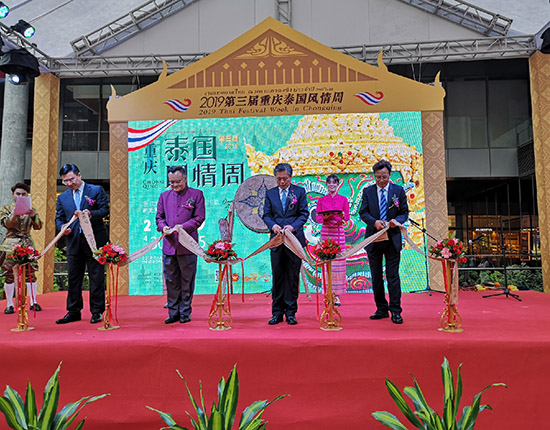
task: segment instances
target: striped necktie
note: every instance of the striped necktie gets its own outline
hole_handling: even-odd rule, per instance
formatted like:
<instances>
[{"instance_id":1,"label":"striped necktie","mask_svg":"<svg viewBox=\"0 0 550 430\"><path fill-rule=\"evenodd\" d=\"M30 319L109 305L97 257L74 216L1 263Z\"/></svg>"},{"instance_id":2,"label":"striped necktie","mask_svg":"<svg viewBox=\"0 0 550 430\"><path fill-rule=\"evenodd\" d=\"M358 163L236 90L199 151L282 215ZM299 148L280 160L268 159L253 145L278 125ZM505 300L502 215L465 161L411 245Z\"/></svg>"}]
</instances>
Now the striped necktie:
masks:
<instances>
[{"instance_id":1,"label":"striped necktie","mask_svg":"<svg viewBox=\"0 0 550 430\"><path fill-rule=\"evenodd\" d=\"M386 194L385 196L386 190L384 189L381 190L380 205L380 218L383 222L387 220L387 203Z\"/></svg>"}]
</instances>

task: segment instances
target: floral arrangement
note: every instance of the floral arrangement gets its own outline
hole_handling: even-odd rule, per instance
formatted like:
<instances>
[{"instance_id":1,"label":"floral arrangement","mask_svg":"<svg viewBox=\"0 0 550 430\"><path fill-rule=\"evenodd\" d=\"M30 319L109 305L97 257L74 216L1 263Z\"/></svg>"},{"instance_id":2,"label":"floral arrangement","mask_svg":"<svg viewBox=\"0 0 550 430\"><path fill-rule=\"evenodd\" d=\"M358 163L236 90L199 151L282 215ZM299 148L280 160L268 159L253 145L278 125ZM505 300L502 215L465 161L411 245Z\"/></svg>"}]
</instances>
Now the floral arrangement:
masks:
<instances>
[{"instance_id":1,"label":"floral arrangement","mask_svg":"<svg viewBox=\"0 0 550 430\"><path fill-rule=\"evenodd\" d=\"M288 197L290 200L289 208L292 208L297 204L298 200L294 193L292 191L288 196Z\"/></svg>"},{"instance_id":2,"label":"floral arrangement","mask_svg":"<svg viewBox=\"0 0 550 430\"><path fill-rule=\"evenodd\" d=\"M429 251L433 256L446 259L455 259L461 263L467 262L464 252L464 246L462 242L458 239L454 237L448 238L437 241L435 245L431 246Z\"/></svg>"},{"instance_id":3,"label":"floral arrangement","mask_svg":"<svg viewBox=\"0 0 550 430\"><path fill-rule=\"evenodd\" d=\"M185 204L182 206L185 208L191 210L194 208L194 200L193 198L189 198Z\"/></svg>"},{"instance_id":4,"label":"floral arrangement","mask_svg":"<svg viewBox=\"0 0 550 430\"><path fill-rule=\"evenodd\" d=\"M388 210L394 207L399 208L400 203L398 197L395 195L393 195L391 201L392 199L392 203L388 208Z\"/></svg>"},{"instance_id":5,"label":"floral arrangement","mask_svg":"<svg viewBox=\"0 0 550 430\"><path fill-rule=\"evenodd\" d=\"M337 243L330 239L327 239L318 243L315 247L313 251L316 256L321 260L331 260L335 258L337 254L341 252L341 248Z\"/></svg>"},{"instance_id":6,"label":"floral arrangement","mask_svg":"<svg viewBox=\"0 0 550 430\"><path fill-rule=\"evenodd\" d=\"M121 246L115 245L111 243L107 243L107 244L100 248L94 252L94 257L100 264L104 265L108 262L117 264L123 262L127 260L127 255L125 251Z\"/></svg>"},{"instance_id":7,"label":"floral arrangement","mask_svg":"<svg viewBox=\"0 0 550 430\"><path fill-rule=\"evenodd\" d=\"M97 201L93 199L86 195L84 196L89 206L93 206L96 202Z\"/></svg>"},{"instance_id":8,"label":"floral arrangement","mask_svg":"<svg viewBox=\"0 0 550 430\"><path fill-rule=\"evenodd\" d=\"M19 265L30 264L34 267L36 266L38 257L41 254L31 246L26 247L18 245L15 245L12 250L7 256L6 258L12 261L15 265Z\"/></svg>"},{"instance_id":9,"label":"floral arrangement","mask_svg":"<svg viewBox=\"0 0 550 430\"><path fill-rule=\"evenodd\" d=\"M233 248L234 244L229 241L225 240L216 240L211 244L206 252L207 256L213 260L220 261L237 258L237 255Z\"/></svg>"}]
</instances>

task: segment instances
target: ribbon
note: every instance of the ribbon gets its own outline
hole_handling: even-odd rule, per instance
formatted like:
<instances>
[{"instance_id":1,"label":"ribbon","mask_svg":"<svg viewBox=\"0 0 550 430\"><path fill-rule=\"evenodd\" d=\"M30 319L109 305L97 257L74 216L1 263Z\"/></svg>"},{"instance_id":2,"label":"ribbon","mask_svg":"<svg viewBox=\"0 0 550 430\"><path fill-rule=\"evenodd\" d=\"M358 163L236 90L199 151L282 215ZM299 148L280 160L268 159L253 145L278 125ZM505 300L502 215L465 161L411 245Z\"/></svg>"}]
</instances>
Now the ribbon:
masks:
<instances>
[{"instance_id":1,"label":"ribbon","mask_svg":"<svg viewBox=\"0 0 550 430\"><path fill-rule=\"evenodd\" d=\"M65 232L74 221L76 221L77 217L78 216L74 215L73 216L67 223L63 225L60 231L55 237L44 249L39 255L37 258L37 260L43 256L52 246L54 246L65 233Z\"/></svg>"}]
</instances>

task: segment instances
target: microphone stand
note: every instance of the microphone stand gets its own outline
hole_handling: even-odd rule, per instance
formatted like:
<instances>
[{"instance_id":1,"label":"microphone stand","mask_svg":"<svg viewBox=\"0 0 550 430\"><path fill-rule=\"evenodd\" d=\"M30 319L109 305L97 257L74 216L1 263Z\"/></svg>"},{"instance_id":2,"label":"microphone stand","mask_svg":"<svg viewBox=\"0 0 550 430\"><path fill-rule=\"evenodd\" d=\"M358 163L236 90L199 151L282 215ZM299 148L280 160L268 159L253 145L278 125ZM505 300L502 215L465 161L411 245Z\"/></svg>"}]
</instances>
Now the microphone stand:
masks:
<instances>
[{"instance_id":1,"label":"microphone stand","mask_svg":"<svg viewBox=\"0 0 550 430\"><path fill-rule=\"evenodd\" d=\"M486 295L482 296L482 298L486 298L504 295L507 299L510 296L518 301L522 301L518 294L511 293L509 287L508 289L508 284L506 263L506 252L507 246L502 243L498 245L501 249L503 253L504 269L504 279L505 287L503 292L499 293Z\"/></svg>"},{"instance_id":2,"label":"microphone stand","mask_svg":"<svg viewBox=\"0 0 550 430\"><path fill-rule=\"evenodd\" d=\"M409 219L412 225L423 233L424 245L424 258L425 262L426 284L426 288L422 290L414 291L412 293L423 293L427 292L432 297L432 292L443 293L443 291L434 290L430 287L428 258L427 239L427 235L434 240L437 241L434 237L429 234L424 226L424 221L422 218L422 225L420 225L413 220Z\"/></svg>"}]
</instances>

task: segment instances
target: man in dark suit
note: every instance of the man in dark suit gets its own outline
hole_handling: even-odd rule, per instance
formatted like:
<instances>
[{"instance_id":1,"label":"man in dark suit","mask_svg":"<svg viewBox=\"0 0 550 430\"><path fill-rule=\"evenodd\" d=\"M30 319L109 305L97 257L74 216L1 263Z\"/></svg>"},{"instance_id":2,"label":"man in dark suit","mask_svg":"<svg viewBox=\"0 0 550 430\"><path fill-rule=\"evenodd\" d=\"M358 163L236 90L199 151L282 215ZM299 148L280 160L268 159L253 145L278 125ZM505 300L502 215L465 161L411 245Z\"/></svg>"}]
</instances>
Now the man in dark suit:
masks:
<instances>
[{"instance_id":1,"label":"man in dark suit","mask_svg":"<svg viewBox=\"0 0 550 430\"><path fill-rule=\"evenodd\" d=\"M99 263L95 259L82 231L79 221L77 219L66 231L68 278L67 314L62 318L56 321L57 325L81 320L81 311L83 309L82 284L87 265L90 287L89 301L90 300L91 324L100 322L105 308L105 275L104 266ZM108 243L108 233L103 218L109 214L109 205L107 197L102 187L85 183L77 166L73 164L65 164L59 171L63 183L69 188L58 196L56 207L56 227L58 231L68 222L76 211L88 212L96 243L98 248Z\"/></svg>"},{"instance_id":2,"label":"man in dark suit","mask_svg":"<svg viewBox=\"0 0 550 430\"><path fill-rule=\"evenodd\" d=\"M306 242L303 227L309 216L306 193L304 189L291 183L292 167L286 163L280 163L274 169L274 174L278 186L267 191L265 199L263 219L270 231L272 237L280 233L290 232L294 234L303 247ZM272 317L268 323L274 325L282 322L284 314L288 324L293 325L298 324L295 315L297 311L297 301L299 293L299 279L301 264L301 259L297 256L284 245L271 249L271 261L273 281L272 288Z\"/></svg>"},{"instance_id":3,"label":"man in dark suit","mask_svg":"<svg viewBox=\"0 0 550 430\"><path fill-rule=\"evenodd\" d=\"M400 230L396 225L395 221L403 224L407 221L409 213L406 194L402 187L389 182L392 166L388 161L382 160L373 166L376 183L363 190L361 207L359 213L361 218L367 225L365 237L369 237L386 226L389 220L388 239L372 243L366 247L369 261L375 302L377 309L370 319L376 320L389 317L388 310L390 311L392 321L397 324L402 324L401 291L399 272L400 254L402 247L402 238ZM389 296L389 304L385 297L382 265L384 255L386 259L386 274Z\"/></svg>"}]
</instances>

